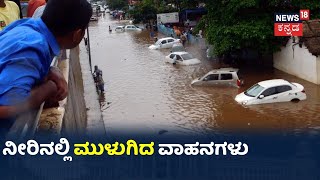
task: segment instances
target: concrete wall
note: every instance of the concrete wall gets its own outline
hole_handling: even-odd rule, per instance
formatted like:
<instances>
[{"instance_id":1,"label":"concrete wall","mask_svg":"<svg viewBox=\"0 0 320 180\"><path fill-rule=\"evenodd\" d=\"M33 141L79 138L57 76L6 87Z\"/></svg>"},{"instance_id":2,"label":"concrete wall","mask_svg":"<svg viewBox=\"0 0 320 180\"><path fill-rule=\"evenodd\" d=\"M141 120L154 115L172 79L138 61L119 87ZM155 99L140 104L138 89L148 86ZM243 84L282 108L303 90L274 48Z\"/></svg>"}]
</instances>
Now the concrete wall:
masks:
<instances>
[{"instance_id":1,"label":"concrete wall","mask_svg":"<svg viewBox=\"0 0 320 180\"><path fill-rule=\"evenodd\" d=\"M86 126L87 122L86 107L84 99L84 89L82 76L80 64L79 59L79 49L78 47L71 50L70 51L69 69L68 92L69 93L67 99L66 110L63 121L63 134L80 135L85 133Z\"/></svg>"},{"instance_id":2,"label":"concrete wall","mask_svg":"<svg viewBox=\"0 0 320 180\"><path fill-rule=\"evenodd\" d=\"M84 90L84 97L86 108L87 121L86 128L86 132L88 136L104 136L106 135L106 131L103 119L102 120L102 115L99 102L99 97L97 93L96 94L96 89L91 70L87 48L85 47L84 43L79 44L80 49L79 53L80 61L80 66L82 75Z\"/></svg>"},{"instance_id":3,"label":"concrete wall","mask_svg":"<svg viewBox=\"0 0 320 180\"><path fill-rule=\"evenodd\" d=\"M292 40L293 39L290 39L285 47L282 48L280 52L274 53L273 58L274 67L280 70L306 80L312 82L316 84L320 84L319 79L320 81L319 74L320 72L319 57L313 56L303 44L302 48L301 49L299 45L291 46L294 44ZM298 40L295 41L298 42Z\"/></svg>"},{"instance_id":4,"label":"concrete wall","mask_svg":"<svg viewBox=\"0 0 320 180\"><path fill-rule=\"evenodd\" d=\"M317 67L316 65L317 71L317 80L318 78L317 84L319 84L320 86L320 56L318 56L316 61Z\"/></svg>"},{"instance_id":5,"label":"concrete wall","mask_svg":"<svg viewBox=\"0 0 320 180\"><path fill-rule=\"evenodd\" d=\"M100 109L100 105L98 101L98 95L91 92L96 92L94 81L90 71L90 67L88 57L85 53L85 48L82 43L79 47L70 50L69 73L69 80L68 84L69 88L68 101L66 106L66 110L63 121L63 127L62 129L64 134L76 135L83 136L105 135L105 127L102 118L102 114Z\"/></svg>"}]
</instances>

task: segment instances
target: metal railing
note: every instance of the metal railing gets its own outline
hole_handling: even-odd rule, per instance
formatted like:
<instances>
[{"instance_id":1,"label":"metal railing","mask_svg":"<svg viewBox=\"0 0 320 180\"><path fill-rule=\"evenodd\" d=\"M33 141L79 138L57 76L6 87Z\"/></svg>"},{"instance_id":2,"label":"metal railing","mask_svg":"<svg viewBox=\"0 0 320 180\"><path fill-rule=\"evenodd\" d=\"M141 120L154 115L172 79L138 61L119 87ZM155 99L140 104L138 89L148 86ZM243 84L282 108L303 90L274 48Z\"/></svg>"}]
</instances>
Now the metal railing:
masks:
<instances>
[{"instance_id":1,"label":"metal railing","mask_svg":"<svg viewBox=\"0 0 320 180\"><path fill-rule=\"evenodd\" d=\"M10 139L20 139L33 136L38 126L39 121L45 102L43 102L38 109L35 109L24 113L19 115L16 119L14 123L10 129L7 135L7 138ZM51 66L57 66L58 62L58 58L56 57L52 60Z\"/></svg>"}]
</instances>

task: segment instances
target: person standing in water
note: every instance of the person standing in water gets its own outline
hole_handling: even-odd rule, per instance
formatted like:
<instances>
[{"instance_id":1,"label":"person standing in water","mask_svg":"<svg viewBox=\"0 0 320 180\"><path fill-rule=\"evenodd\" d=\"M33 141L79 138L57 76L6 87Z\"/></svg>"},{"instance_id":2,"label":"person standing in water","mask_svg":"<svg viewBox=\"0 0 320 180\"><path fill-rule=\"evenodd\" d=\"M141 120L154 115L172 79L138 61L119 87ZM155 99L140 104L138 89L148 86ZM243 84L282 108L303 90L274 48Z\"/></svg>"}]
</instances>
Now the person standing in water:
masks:
<instances>
[{"instance_id":1,"label":"person standing in water","mask_svg":"<svg viewBox=\"0 0 320 180\"><path fill-rule=\"evenodd\" d=\"M96 64L94 67L94 74L93 72L94 82L95 82L98 89L102 92L104 92L104 81L102 76L102 72L98 67Z\"/></svg>"}]
</instances>

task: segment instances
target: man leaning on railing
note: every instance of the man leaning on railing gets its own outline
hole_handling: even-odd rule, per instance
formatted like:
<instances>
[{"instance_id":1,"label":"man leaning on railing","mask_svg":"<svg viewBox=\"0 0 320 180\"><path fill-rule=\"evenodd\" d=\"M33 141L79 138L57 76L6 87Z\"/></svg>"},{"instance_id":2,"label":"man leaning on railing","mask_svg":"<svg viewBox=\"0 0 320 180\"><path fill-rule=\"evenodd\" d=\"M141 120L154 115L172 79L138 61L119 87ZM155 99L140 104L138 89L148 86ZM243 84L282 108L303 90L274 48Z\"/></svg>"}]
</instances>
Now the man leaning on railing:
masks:
<instances>
[{"instance_id":1,"label":"man leaning on railing","mask_svg":"<svg viewBox=\"0 0 320 180\"><path fill-rule=\"evenodd\" d=\"M85 33L85 30L88 25L92 12L91 5L85 0L56 0L49 1L41 18L33 19L34 18L20 20L13 23L0 32L0 136L8 130L13 123L16 116L22 113L39 107L41 103L47 100L59 101L64 99L67 95L67 83L60 71L56 68L49 68L53 57L59 55L60 49L70 49L76 47L81 41Z\"/></svg>"}]
</instances>

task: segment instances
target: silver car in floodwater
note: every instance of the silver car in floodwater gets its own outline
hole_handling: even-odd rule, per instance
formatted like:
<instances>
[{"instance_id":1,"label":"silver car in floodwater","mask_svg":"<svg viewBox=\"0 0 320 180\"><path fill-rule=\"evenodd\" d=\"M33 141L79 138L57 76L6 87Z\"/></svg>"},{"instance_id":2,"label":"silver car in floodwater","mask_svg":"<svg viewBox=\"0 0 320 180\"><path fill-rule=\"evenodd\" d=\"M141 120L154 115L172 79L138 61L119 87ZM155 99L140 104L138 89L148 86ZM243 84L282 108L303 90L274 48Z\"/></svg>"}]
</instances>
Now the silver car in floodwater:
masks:
<instances>
[{"instance_id":1,"label":"silver car in floodwater","mask_svg":"<svg viewBox=\"0 0 320 180\"><path fill-rule=\"evenodd\" d=\"M170 52L172 53L175 52L186 52L186 50L182 44L181 43L177 43L175 44L174 44Z\"/></svg>"},{"instance_id":2,"label":"silver car in floodwater","mask_svg":"<svg viewBox=\"0 0 320 180\"><path fill-rule=\"evenodd\" d=\"M205 75L197 79L193 80L191 84L197 86L230 86L239 88L242 84L243 86L243 80L240 80L238 76L238 71L240 70L233 68L219 68L221 69L216 69L209 72Z\"/></svg>"}]
</instances>

